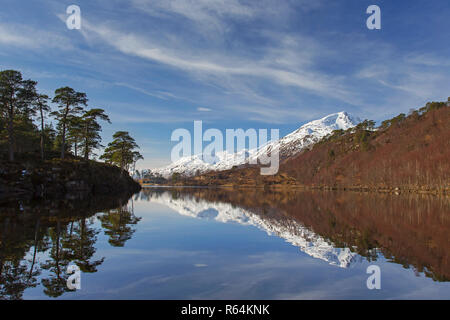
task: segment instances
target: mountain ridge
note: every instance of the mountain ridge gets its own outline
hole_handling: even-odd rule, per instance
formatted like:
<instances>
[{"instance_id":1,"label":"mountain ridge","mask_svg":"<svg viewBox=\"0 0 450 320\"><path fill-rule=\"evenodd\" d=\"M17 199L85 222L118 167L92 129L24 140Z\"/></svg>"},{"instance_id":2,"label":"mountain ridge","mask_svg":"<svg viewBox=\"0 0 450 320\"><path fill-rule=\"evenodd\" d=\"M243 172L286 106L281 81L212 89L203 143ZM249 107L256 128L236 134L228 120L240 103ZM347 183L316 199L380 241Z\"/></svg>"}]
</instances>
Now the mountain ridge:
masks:
<instances>
[{"instance_id":1,"label":"mountain ridge","mask_svg":"<svg viewBox=\"0 0 450 320\"><path fill-rule=\"evenodd\" d=\"M154 174L158 174L166 178L170 177L175 173L190 176L211 171L222 171L257 161L260 156L274 150L278 150L280 155L281 160L294 156L303 150L310 147L335 130L346 130L357 125L361 120L357 117L351 115L345 111L341 111L307 123L277 141L271 141L264 145L252 150L243 149L235 153L230 153L226 151L218 152L215 155L218 160L213 163L208 163L202 160L201 155L195 155L188 157L184 157L177 161L167 166L150 170Z\"/></svg>"}]
</instances>

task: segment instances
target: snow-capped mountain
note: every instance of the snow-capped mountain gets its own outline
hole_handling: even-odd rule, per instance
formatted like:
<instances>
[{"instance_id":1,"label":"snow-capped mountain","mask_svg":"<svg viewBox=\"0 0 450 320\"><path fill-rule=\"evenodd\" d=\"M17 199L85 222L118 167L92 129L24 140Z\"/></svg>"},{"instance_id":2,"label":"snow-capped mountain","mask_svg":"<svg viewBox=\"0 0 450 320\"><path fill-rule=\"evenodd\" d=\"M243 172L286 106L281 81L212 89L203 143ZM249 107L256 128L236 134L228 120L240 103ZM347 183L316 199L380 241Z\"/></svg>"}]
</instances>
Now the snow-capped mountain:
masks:
<instances>
[{"instance_id":1,"label":"snow-capped mountain","mask_svg":"<svg viewBox=\"0 0 450 320\"><path fill-rule=\"evenodd\" d=\"M295 220L285 219L281 220L262 217L248 210L234 206L228 203L216 202L209 202L202 199L197 199L187 196L174 199L169 191L162 193L151 193L148 199L150 202L162 204L182 215L189 216L194 218L209 219L224 223L237 223L249 226L254 226L264 231L269 235L274 235L297 247L303 252L315 258L323 260L332 265L338 266L342 268L347 268L358 260L358 254L354 253L348 248L337 248L331 243L319 235L310 230Z\"/></svg>"},{"instance_id":2,"label":"snow-capped mountain","mask_svg":"<svg viewBox=\"0 0 450 320\"><path fill-rule=\"evenodd\" d=\"M304 149L312 146L334 130L342 129L345 130L355 126L361 121L359 118L351 116L346 111L332 114L320 119L312 121L302 126L298 129L282 138L277 141L273 141L266 144L255 149L249 150L244 149L236 153L230 153L225 151L215 153L216 162L212 163L204 162L201 155L185 157L165 167L151 170L154 173L160 174L164 177L169 177L174 173L180 173L188 176L209 171L220 171L230 169L235 166L242 165L256 160L263 154L267 154L271 151L278 150L281 159L287 158L296 154Z\"/></svg>"}]
</instances>

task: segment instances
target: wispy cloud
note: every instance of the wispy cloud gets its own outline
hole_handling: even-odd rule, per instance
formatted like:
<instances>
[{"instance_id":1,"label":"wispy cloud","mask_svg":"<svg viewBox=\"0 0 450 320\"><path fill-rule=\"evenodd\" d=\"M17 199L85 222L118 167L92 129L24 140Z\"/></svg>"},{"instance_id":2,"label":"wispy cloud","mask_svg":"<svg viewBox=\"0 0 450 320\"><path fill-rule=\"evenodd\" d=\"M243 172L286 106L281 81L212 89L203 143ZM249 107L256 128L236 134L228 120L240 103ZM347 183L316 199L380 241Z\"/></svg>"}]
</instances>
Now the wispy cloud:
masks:
<instances>
[{"instance_id":1,"label":"wispy cloud","mask_svg":"<svg viewBox=\"0 0 450 320\"><path fill-rule=\"evenodd\" d=\"M197 111L204 112L208 112L212 111L212 109L203 107L199 107L198 106Z\"/></svg>"},{"instance_id":2,"label":"wispy cloud","mask_svg":"<svg viewBox=\"0 0 450 320\"><path fill-rule=\"evenodd\" d=\"M224 17L245 18L253 16L255 10L251 7L243 4L237 0L154 0L150 1L146 0L132 0L132 5L137 8L151 15L158 16L177 15L202 25L207 25L211 28L216 29L224 29L225 25L220 19Z\"/></svg>"},{"instance_id":3,"label":"wispy cloud","mask_svg":"<svg viewBox=\"0 0 450 320\"><path fill-rule=\"evenodd\" d=\"M323 0L308 1L310 0L282 1L274 2L270 0L249 1L235 0L130 0L131 6L140 11L157 18L178 20L184 19L183 25L195 31L213 41L220 41L220 37L234 29L233 23L254 21L260 19L265 19L265 23L275 25L279 22L287 19L294 7L301 8L306 12L321 6Z\"/></svg>"},{"instance_id":4,"label":"wispy cloud","mask_svg":"<svg viewBox=\"0 0 450 320\"><path fill-rule=\"evenodd\" d=\"M0 44L16 47L27 49L43 49L56 48L64 50L69 50L73 47L69 39L54 32L34 28L21 24L10 24L0 23Z\"/></svg>"},{"instance_id":5,"label":"wispy cloud","mask_svg":"<svg viewBox=\"0 0 450 320\"><path fill-rule=\"evenodd\" d=\"M434 54L426 53L418 53L414 54L410 54L406 57L405 61L411 64L421 65L431 67L449 67L450 65L450 59L447 57L441 57Z\"/></svg>"},{"instance_id":6,"label":"wispy cloud","mask_svg":"<svg viewBox=\"0 0 450 320\"><path fill-rule=\"evenodd\" d=\"M156 90L157 91L152 91L141 88L124 82L116 82L113 84L119 86L123 87L128 88L141 93L145 95L158 98L163 100L176 99L185 99L180 97L179 97L169 92Z\"/></svg>"},{"instance_id":7,"label":"wispy cloud","mask_svg":"<svg viewBox=\"0 0 450 320\"><path fill-rule=\"evenodd\" d=\"M146 37L117 30L104 25L94 25L84 22L87 29L83 34L88 38L94 36L125 54L135 56L153 61L203 77L208 81L221 79L220 85L226 85L227 77L247 77L274 81L280 85L287 85L314 92L318 94L341 99L345 101L351 101L351 93L343 86L341 81L311 68L308 69L296 62L294 64L288 63L292 60L292 50L285 55L279 54L279 60L265 58L259 59L255 57L250 59L221 52L208 52L208 48L204 48L200 51L196 51L192 48L187 47L178 50L167 47ZM269 53L273 55L273 49Z\"/></svg>"}]
</instances>

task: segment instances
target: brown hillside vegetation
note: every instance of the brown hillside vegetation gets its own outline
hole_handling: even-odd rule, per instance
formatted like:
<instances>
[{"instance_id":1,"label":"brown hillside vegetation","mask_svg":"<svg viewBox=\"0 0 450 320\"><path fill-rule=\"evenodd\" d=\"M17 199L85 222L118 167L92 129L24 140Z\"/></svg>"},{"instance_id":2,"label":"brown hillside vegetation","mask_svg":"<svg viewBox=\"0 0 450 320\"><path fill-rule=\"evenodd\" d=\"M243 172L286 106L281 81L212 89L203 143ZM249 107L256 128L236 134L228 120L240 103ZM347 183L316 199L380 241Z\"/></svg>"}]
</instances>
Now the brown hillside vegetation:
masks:
<instances>
[{"instance_id":1,"label":"brown hillside vegetation","mask_svg":"<svg viewBox=\"0 0 450 320\"><path fill-rule=\"evenodd\" d=\"M317 186L388 189L393 187L410 190L429 190L448 191L450 186L450 108L447 103L429 103L427 106L406 116L402 114L390 120L384 121L378 130L372 131L370 120L348 131L337 131L314 146L312 150L300 154L294 158L288 160L281 167L281 172L292 176L301 184L312 186Z\"/></svg>"}]
</instances>

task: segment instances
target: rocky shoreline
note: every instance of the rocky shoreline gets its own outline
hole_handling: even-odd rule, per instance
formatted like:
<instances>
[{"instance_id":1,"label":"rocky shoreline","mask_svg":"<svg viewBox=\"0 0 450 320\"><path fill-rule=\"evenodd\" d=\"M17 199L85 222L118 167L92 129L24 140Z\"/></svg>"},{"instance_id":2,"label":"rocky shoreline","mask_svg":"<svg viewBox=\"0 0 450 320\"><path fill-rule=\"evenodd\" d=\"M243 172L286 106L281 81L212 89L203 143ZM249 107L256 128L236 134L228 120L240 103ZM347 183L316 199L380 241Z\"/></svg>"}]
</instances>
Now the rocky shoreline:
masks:
<instances>
[{"instance_id":1,"label":"rocky shoreline","mask_svg":"<svg viewBox=\"0 0 450 320\"><path fill-rule=\"evenodd\" d=\"M118 195L126 193L134 193L140 190L141 186L129 176L128 172L124 171L115 166L93 161L84 161L75 159L63 160L59 160L20 162L2 162L0 168L0 201L8 201L12 199L70 199L85 198L90 196L103 195Z\"/></svg>"}]
</instances>

